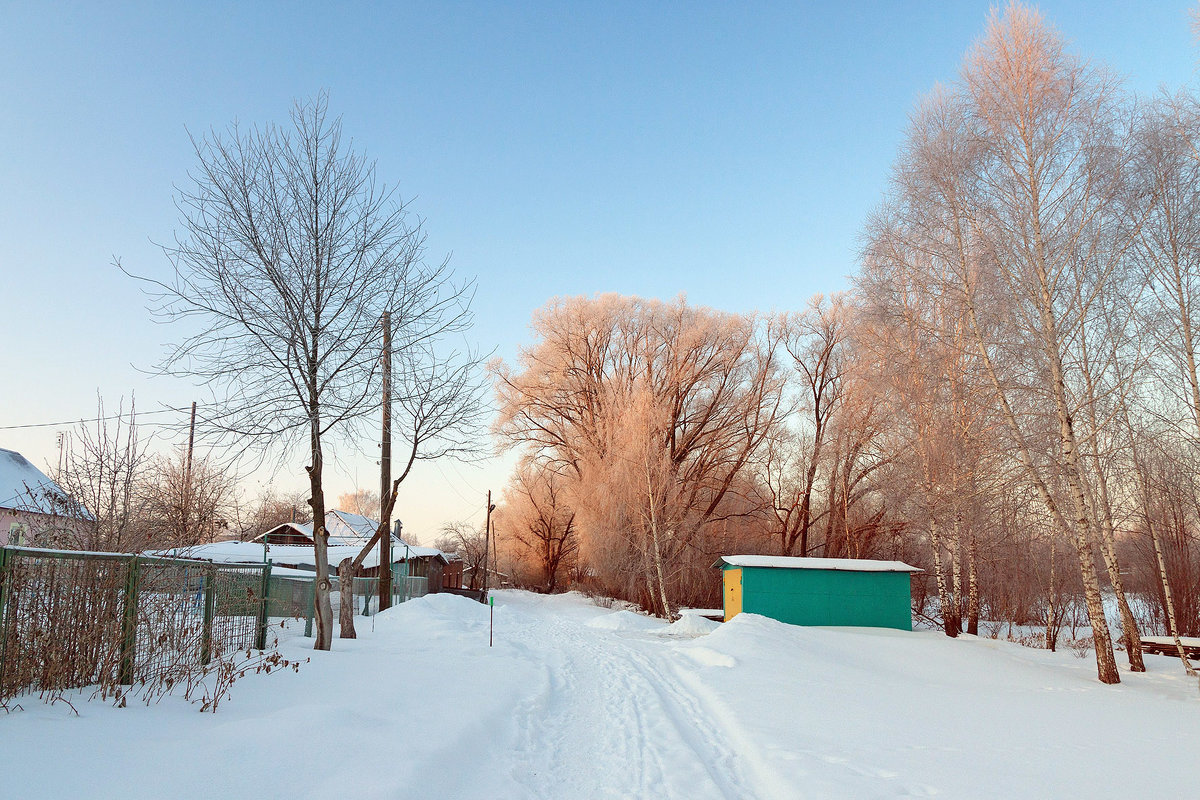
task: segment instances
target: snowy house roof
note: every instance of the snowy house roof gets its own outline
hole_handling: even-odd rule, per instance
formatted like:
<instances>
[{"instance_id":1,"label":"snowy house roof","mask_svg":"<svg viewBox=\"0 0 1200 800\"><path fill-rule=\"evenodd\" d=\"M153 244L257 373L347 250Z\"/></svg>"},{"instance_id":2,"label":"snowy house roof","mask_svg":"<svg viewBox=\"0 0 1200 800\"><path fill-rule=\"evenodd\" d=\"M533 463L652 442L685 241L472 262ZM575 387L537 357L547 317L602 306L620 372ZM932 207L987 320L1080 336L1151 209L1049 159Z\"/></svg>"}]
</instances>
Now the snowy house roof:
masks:
<instances>
[{"instance_id":1,"label":"snowy house roof","mask_svg":"<svg viewBox=\"0 0 1200 800\"><path fill-rule=\"evenodd\" d=\"M330 546L351 545L362 547L372 538L378 525L377 521L361 515L339 510L331 510L326 513L326 529L328 533ZM286 522L255 537L254 541L259 541L268 535L290 529L300 534L311 541L313 534L313 527L311 523ZM392 541L404 544L393 532Z\"/></svg>"},{"instance_id":2,"label":"snowy house roof","mask_svg":"<svg viewBox=\"0 0 1200 800\"><path fill-rule=\"evenodd\" d=\"M364 545L372 538L379 523L377 521L361 515L339 510L331 510L326 515L326 528L329 534L330 544L355 544Z\"/></svg>"},{"instance_id":3,"label":"snowy house roof","mask_svg":"<svg viewBox=\"0 0 1200 800\"><path fill-rule=\"evenodd\" d=\"M295 565L315 569L315 550L312 546L271 544L265 547L259 542L225 541L152 552L148 555L178 558L192 558L232 564L261 563L268 560L281 565ZM400 562L408 558L435 557L445 561L445 556L439 549L408 545L407 556L404 542L393 542L393 559ZM328 561L333 569L345 558L355 558L362 549L362 545L331 544L328 549ZM366 568L378 567L379 562L378 549L373 547L361 564Z\"/></svg>"},{"instance_id":4,"label":"snowy house roof","mask_svg":"<svg viewBox=\"0 0 1200 800\"><path fill-rule=\"evenodd\" d=\"M63 510L60 505L56 510L52 497L56 496L64 500L68 497L66 493L53 481L18 452L0 448L0 508L27 511L33 511L48 514Z\"/></svg>"},{"instance_id":5,"label":"snowy house roof","mask_svg":"<svg viewBox=\"0 0 1200 800\"><path fill-rule=\"evenodd\" d=\"M923 570L899 561L892 561L857 559L773 556L761 555L732 555L721 557L712 567L719 567L725 564L732 566L790 569L805 569L864 572L923 572Z\"/></svg>"},{"instance_id":6,"label":"snowy house roof","mask_svg":"<svg viewBox=\"0 0 1200 800\"><path fill-rule=\"evenodd\" d=\"M253 538L253 541L257 542L272 534L279 533L290 530L300 534L311 541L313 534L312 524L308 523L286 522L273 527Z\"/></svg>"}]
</instances>

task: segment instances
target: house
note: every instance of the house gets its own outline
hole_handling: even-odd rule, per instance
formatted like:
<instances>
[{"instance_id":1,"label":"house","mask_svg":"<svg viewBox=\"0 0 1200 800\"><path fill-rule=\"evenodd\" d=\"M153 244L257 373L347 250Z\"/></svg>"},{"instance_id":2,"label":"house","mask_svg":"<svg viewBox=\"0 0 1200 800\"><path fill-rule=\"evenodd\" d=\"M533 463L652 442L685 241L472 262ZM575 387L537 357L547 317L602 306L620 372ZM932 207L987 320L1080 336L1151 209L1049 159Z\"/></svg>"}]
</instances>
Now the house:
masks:
<instances>
[{"instance_id":1,"label":"house","mask_svg":"<svg viewBox=\"0 0 1200 800\"><path fill-rule=\"evenodd\" d=\"M310 573L315 572L316 566L312 524L288 522L272 528L249 542L217 542L155 553L159 555L210 560L221 563L262 563L269 560L277 567ZM443 571L452 559L437 548L410 545L399 536L400 526L398 522L391 534L392 571L397 577L424 578L429 592L441 591L444 583ZM373 536L378 523L367 517L333 509L326 514L326 528L329 532L328 561L333 574L343 559L356 557ZM357 577L374 578L379 574L379 551L377 545L364 557Z\"/></svg>"},{"instance_id":2,"label":"house","mask_svg":"<svg viewBox=\"0 0 1200 800\"><path fill-rule=\"evenodd\" d=\"M33 544L36 538L38 544L54 544L56 539L74 529L78 514L88 515L86 511L71 502L66 492L18 452L0 448L0 545L20 546Z\"/></svg>"},{"instance_id":3,"label":"house","mask_svg":"<svg viewBox=\"0 0 1200 800\"><path fill-rule=\"evenodd\" d=\"M331 510L326 513L326 529L328 533L330 570L335 571L341 560L347 557L354 558L374 535L378 522L365 516L339 510ZM269 549L274 562L303 569L315 569L315 560L312 556L313 540L312 524L288 522L266 531L251 541ZM442 570L449 562L447 555L436 549L407 544L400 536L401 525L398 520L390 535L393 565L404 565L400 572L411 577L429 578L430 591L438 591L442 586ZM359 571L359 577L378 577L378 553L377 548L365 558Z\"/></svg>"},{"instance_id":4,"label":"house","mask_svg":"<svg viewBox=\"0 0 1200 800\"><path fill-rule=\"evenodd\" d=\"M722 570L724 610L724 619L728 621L741 612L760 614L790 624L816 626L882 627L911 630L911 574L922 570L897 561L750 555L723 556L713 566Z\"/></svg>"},{"instance_id":5,"label":"house","mask_svg":"<svg viewBox=\"0 0 1200 800\"><path fill-rule=\"evenodd\" d=\"M326 513L326 528L329 546L350 545L363 546L372 538L379 523L367 517L339 510L331 510ZM313 526L309 523L286 522L261 534L253 540L272 544L313 546ZM401 541L397 532L392 532L393 542Z\"/></svg>"},{"instance_id":6,"label":"house","mask_svg":"<svg viewBox=\"0 0 1200 800\"><path fill-rule=\"evenodd\" d=\"M453 553L445 554L447 561L443 571L442 586L445 589L463 589L464 565L464 561L460 555Z\"/></svg>"}]
</instances>

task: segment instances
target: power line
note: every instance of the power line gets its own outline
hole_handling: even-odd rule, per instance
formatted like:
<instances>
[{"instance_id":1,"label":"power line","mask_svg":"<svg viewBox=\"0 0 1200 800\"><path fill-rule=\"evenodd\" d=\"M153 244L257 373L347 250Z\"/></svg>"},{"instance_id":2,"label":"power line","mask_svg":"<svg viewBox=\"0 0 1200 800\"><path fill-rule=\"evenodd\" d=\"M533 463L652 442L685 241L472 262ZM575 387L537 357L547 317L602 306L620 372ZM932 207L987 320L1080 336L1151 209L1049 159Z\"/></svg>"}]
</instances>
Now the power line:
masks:
<instances>
[{"instance_id":1,"label":"power line","mask_svg":"<svg viewBox=\"0 0 1200 800\"><path fill-rule=\"evenodd\" d=\"M108 416L94 418L70 420L69 421L25 424L0 426L0 430L8 430L47 427L59 427L91 422L105 421L117 419L124 419L130 416L129 414L117 414ZM154 411L139 411L131 415L135 420L137 417L168 413L184 413L180 410L172 409L165 409ZM164 423L152 423L156 424L166 424Z\"/></svg>"}]
</instances>

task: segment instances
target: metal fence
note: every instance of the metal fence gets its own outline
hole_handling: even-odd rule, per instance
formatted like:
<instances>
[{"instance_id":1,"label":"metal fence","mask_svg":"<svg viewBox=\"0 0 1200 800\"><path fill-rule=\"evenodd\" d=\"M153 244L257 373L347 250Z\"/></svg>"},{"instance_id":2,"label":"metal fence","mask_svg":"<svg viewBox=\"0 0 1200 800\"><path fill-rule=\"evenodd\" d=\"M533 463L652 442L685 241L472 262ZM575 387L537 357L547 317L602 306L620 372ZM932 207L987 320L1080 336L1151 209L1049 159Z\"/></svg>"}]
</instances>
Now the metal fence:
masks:
<instances>
[{"instance_id":1,"label":"metal fence","mask_svg":"<svg viewBox=\"0 0 1200 800\"><path fill-rule=\"evenodd\" d=\"M222 653L265 647L268 609L263 600L270 587L270 565L228 565L188 560L109 553L89 553L0 546L0 700L27 692L53 692L97 684L104 694L120 685L172 683Z\"/></svg>"},{"instance_id":2,"label":"metal fence","mask_svg":"<svg viewBox=\"0 0 1200 800\"><path fill-rule=\"evenodd\" d=\"M272 575L269 599L269 614L271 618L296 618L305 620L305 636L312 636L315 594L315 576L297 575L291 570L288 575ZM405 564L393 565L392 584L392 606L428 594L428 578L405 575ZM378 612L378 578L356 577L353 581L352 595L355 613L365 616L372 616ZM339 579L335 574L331 574L331 603L334 621L339 617L341 598Z\"/></svg>"},{"instance_id":3,"label":"metal fence","mask_svg":"<svg viewBox=\"0 0 1200 800\"><path fill-rule=\"evenodd\" d=\"M315 578L288 569L272 575L272 564L223 564L206 561L111 553L93 553L0 546L0 701L27 692L54 692L99 684L102 694L123 685L173 682L222 654L266 647L268 626L275 620L290 618L305 620L305 637L313 634ZM408 576L404 564L393 566L392 603L397 604L428 593L428 578ZM354 578L353 595L356 614L372 615L378 611L378 578ZM335 575L331 595L335 621L341 599Z\"/></svg>"},{"instance_id":4,"label":"metal fence","mask_svg":"<svg viewBox=\"0 0 1200 800\"><path fill-rule=\"evenodd\" d=\"M405 575L401 568L393 568L391 589L392 606L428 594L428 578ZM355 612L365 616L371 616L378 613L379 602L379 578L371 578L355 577L353 581L353 593ZM337 618L340 605L340 594L338 578L333 577L333 587L331 597L333 604L334 618Z\"/></svg>"}]
</instances>

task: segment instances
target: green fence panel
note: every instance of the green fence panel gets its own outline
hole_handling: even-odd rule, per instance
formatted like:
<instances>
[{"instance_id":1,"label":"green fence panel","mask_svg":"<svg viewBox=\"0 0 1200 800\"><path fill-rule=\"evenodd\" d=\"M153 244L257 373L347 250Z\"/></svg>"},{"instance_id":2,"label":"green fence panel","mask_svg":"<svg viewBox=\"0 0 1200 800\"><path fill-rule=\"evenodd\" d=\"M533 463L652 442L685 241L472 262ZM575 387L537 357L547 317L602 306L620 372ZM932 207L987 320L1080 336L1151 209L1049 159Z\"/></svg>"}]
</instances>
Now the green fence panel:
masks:
<instances>
[{"instance_id":1,"label":"green fence panel","mask_svg":"<svg viewBox=\"0 0 1200 800\"><path fill-rule=\"evenodd\" d=\"M136 652L136 641L138 614L138 585L139 565L136 555L129 560L123 599L123 616L120 659L120 674L118 682L124 685L132 685L134 681L134 668Z\"/></svg>"}]
</instances>

